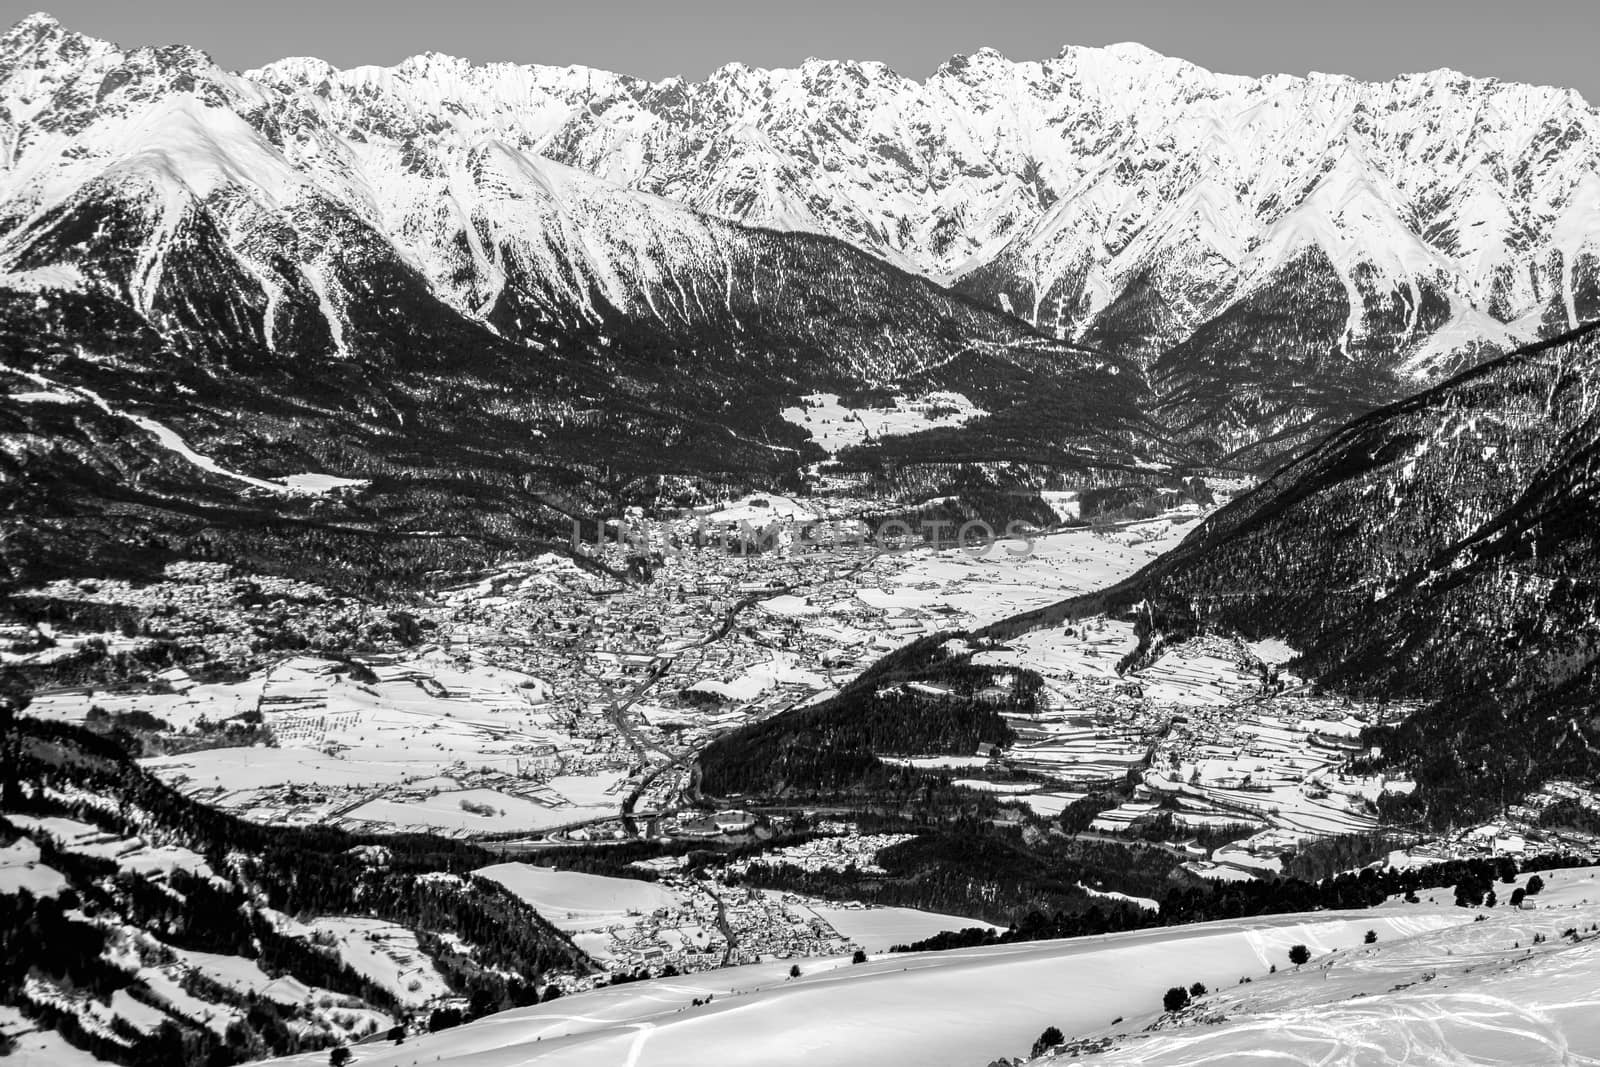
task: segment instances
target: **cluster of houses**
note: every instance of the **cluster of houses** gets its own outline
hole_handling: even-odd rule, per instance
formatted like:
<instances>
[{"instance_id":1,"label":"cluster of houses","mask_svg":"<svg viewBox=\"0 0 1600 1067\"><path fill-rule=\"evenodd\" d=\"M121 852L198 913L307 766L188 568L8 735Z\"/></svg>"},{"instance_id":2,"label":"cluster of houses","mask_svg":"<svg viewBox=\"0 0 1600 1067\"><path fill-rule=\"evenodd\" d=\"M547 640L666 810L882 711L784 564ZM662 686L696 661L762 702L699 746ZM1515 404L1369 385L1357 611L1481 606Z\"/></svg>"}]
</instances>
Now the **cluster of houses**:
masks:
<instances>
[{"instance_id":1,"label":"cluster of houses","mask_svg":"<svg viewBox=\"0 0 1600 1067\"><path fill-rule=\"evenodd\" d=\"M241 665L264 662L284 647L349 650L356 645L368 650L398 647L396 635L383 611L310 583L275 576L238 574L225 563L181 561L166 564L161 580L141 584L109 578L60 579L17 592L20 615L40 614L38 623L7 625L0 638L11 651L0 652L0 658L13 662L49 662L93 639L112 653L133 651L160 639L202 649L207 659ZM181 692L193 682L179 670L160 682L172 683Z\"/></svg>"},{"instance_id":2,"label":"cluster of houses","mask_svg":"<svg viewBox=\"0 0 1600 1067\"><path fill-rule=\"evenodd\" d=\"M882 873L884 869L878 864L878 855L885 849L912 839L912 835L886 834L860 834L851 826L847 831L836 836L821 837L796 845L766 851L754 857L744 857L730 863L726 870L743 874L755 863L775 866L790 865L808 872L829 870L842 871L852 867L862 873Z\"/></svg>"}]
</instances>

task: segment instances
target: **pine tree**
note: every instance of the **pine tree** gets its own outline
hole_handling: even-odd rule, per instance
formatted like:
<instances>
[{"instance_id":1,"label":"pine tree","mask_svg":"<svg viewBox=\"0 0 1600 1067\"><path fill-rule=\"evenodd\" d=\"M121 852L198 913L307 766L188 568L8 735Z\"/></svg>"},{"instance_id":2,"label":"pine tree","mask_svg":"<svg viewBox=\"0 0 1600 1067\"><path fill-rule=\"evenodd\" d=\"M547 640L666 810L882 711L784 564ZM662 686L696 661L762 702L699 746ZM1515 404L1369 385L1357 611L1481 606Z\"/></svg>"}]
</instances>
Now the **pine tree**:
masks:
<instances>
[{"instance_id":1,"label":"pine tree","mask_svg":"<svg viewBox=\"0 0 1600 1067\"><path fill-rule=\"evenodd\" d=\"M1064 1035L1056 1026L1050 1026L1043 1031L1032 1047L1030 1058L1038 1058L1050 1049L1064 1043Z\"/></svg>"}]
</instances>

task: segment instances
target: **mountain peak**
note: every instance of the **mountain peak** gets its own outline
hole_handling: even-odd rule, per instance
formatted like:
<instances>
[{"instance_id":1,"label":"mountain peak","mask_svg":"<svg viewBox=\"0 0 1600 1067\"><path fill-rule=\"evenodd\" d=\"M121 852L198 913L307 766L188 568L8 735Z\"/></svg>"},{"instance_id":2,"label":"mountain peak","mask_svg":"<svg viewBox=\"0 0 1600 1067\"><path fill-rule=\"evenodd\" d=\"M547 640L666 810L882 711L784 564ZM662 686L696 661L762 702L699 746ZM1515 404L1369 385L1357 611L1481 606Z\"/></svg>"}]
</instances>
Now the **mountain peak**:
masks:
<instances>
[{"instance_id":1,"label":"mountain peak","mask_svg":"<svg viewBox=\"0 0 1600 1067\"><path fill-rule=\"evenodd\" d=\"M1132 41L1112 43L1103 47L1105 53L1127 60L1138 62L1159 61L1169 57L1141 43Z\"/></svg>"},{"instance_id":2,"label":"mountain peak","mask_svg":"<svg viewBox=\"0 0 1600 1067\"><path fill-rule=\"evenodd\" d=\"M50 41L60 41L68 39L84 39L82 35L66 29L52 14L40 11L26 16L13 25L0 39L9 50Z\"/></svg>"},{"instance_id":3,"label":"mountain peak","mask_svg":"<svg viewBox=\"0 0 1600 1067\"><path fill-rule=\"evenodd\" d=\"M39 11L28 15L19 20L14 26L12 32L22 31L37 32L61 29L62 25L54 16L47 12Z\"/></svg>"}]
</instances>

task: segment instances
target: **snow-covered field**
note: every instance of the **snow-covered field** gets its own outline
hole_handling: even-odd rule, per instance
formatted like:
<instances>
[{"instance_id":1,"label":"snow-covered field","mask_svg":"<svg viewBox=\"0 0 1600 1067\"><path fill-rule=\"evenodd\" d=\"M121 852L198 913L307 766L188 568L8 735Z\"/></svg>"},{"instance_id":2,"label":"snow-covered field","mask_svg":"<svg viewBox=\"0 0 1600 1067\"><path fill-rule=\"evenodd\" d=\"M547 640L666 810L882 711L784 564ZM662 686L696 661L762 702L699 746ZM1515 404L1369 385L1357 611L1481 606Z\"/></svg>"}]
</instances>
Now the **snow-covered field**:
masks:
<instances>
[{"instance_id":1,"label":"snow-covered field","mask_svg":"<svg viewBox=\"0 0 1600 1067\"><path fill-rule=\"evenodd\" d=\"M372 665L377 681L359 682L334 661L298 656L238 684L197 686L183 693L102 694L66 693L36 700L30 714L80 722L94 705L113 713L143 710L181 729L192 729L203 716L213 722L259 709L276 745L206 749L142 761L157 775L203 801L260 820L336 821L356 828L488 832L536 830L613 813L619 805L620 771L551 775L561 756L580 750L580 743L555 725L548 710L550 686L526 674L481 664L465 667L436 648L393 662ZM517 782L512 792L470 788L463 780L478 772L495 772Z\"/></svg>"},{"instance_id":2,"label":"snow-covered field","mask_svg":"<svg viewBox=\"0 0 1600 1067\"><path fill-rule=\"evenodd\" d=\"M58 896L67 885L67 880L61 873L41 862L40 851L36 843L24 836L0 850L0 894L11 895L24 891L36 898Z\"/></svg>"},{"instance_id":3,"label":"snow-covered field","mask_svg":"<svg viewBox=\"0 0 1600 1067\"><path fill-rule=\"evenodd\" d=\"M139 837L124 838L108 833L93 825L65 817L44 817L12 812L6 818L19 828L49 837L62 851L114 862L124 870L141 874L162 876L178 868L205 878L213 873L203 857L189 849L173 845L155 846Z\"/></svg>"},{"instance_id":4,"label":"snow-covered field","mask_svg":"<svg viewBox=\"0 0 1600 1067\"><path fill-rule=\"evenodd\" d=\"M450 1032L409 1040L404 1047L362 1050L361 1067L391 1067L436 1062L449 1067L507 1067L533 1062L543 1065L684 1065L862 1065L905 1064L969 1067L1025 1051L1047 1025L1071 1034L1103 1029L1119 1018L1145 1023L1157 1013L1165 988L1200 981L1215 989L1234 985L1243 975L1263 980L1271 963L1286 964L1288 947L1303 942L1317 955L1360 945L1365 929L1376 929L1383 943L1472 921L1465 909L1415 906L1404 912L1289 915L1060 941L1029 943L938 953L881 956L859 966L843 959L807 962L800 979L787 979L787 960L613 987L499 1015ZM327 1057L311 1055L284 1062L319 1066ZM712 1002L695 1008L690 1001L710 996Z\"/></svg>"},{"instance_id":5,"label":"snow-covered field","mask_svg":"<svg viewBox=\"0 0 1600 1067\"><path fill-rule=\"evenodd\" d=\"M872 953L885 952L896 944L908 944L945 932L975 927L993 928L992 924L976 919L896 907L855 908L814 903L801 909L821 918L846 938Z\"/></svg>"},{"instance_id":6,"label":"snow-covered field","mask_svg":"<svg viewBox=\"0 0 1600 1067\"><path fill-rule=\"evenodd\" d=\"M1070 629L1054 628L1032 631L1007 641L1004 649L979 653L973 660L974 664L996 666L1025 667L1050 677L1116 679L1118 662L1138 645L1132 622L1116 619L1093 619L1079 627Z\"/></svg>"},{"instance_id":7,"label":"snow-covered field","mask_svg":"<svg viewBox=\"0 0 1600 1067\"><path fill-rule=\"evenodd\" d=\"M375 919L341 916L319 918L310 924L313 938L331 944L346 965L392 993L402 1005L417 1007L452 995L449 987L430 959L420 949L414 932L394 924Z\"/></svg>"},{"instance_id":8,"label":"snow-covered field","mask_svg":"<svg viewBox=\"0 0 1600 1067\"><path fill-rule=\"evenodd\" d=\"M258 706L266 676L260 675L243 682L221 685L198 685L184 693L122 692L71 692L39 695L29 706L28 712L31 717L72 722L82 722L92 707L99 707L112 715L142 712L156 716L178 730L192 729L202 717L214 723L254 710Z\"/></svg>"},{"instance_id":9,"label":"snow-covered field","mask_svg":"<svg viewBox=\"0 0 1600 1067\"><path fill-rule=\"evenodd\" d=\"M622 777L617 774L568 779L583 800L570 800L557 806L487 789L451 790L433 794L414 800L377 799L349 810L346 819L406 831L469 831L475 833L539 831L576 821L616 813L618 799L603 792ZM567 799L567 793L552 786L553 791Z\"/></svg>"},{"instance_id":10,"label":"snow-covered field","mask_svg":"<svg viewBox=\"0 0 1600 1067\"><path fill-rule=\"evenodd\" d=\"M896 396L892 407L852 408L841 404L838 394L810 394L803 399L802 405L785 409L781 414L784 419L806 430L814 442L831 455L849 447L882 437L907 434L942 426L958 426L984 413L960 393L940 392L914 398Z\"/></svg>"},{"instance_id":11,"label":"snow-covered field","mask_svg":"<svg viewBox=\"0 0 1600 1067\"><path fill-rule=\"evenodd\" d=\"M568 931L592 930L627 921L629 917L681 905L680 897L672 891L647 881L602 876L517 863L505 863L481 869L474 873L502 884L560 929Z\"/></svg>"},{"instance_id":12,"label":"snow-covered field","mask_svg":"<svg viewBox=\"0 0 1600 1067\"><path fill-rule=\"evenodd\" d=\"M0 1004L0 1034L11 1042L11 1051L4 1056L5 1067L104 1067L104 1061L72 1045L52 1030L38 1030L35 1024L14 1007Z\"/></svg>"},{"instance_id":13,"label":"snow-covered field","mask_svg":"<svg viewBox=\"0 0 1600 1067\"><path fill-rule=\"evenodd\" d=\"M1196 526L1190 513L1181 513L1099 533L1080 527L1036 536L1030 541L999 539L984 552L955 550L911 553L893 574L891 591L864 590L860 597L869 606L888 609L939 606L953 610L961 626L979 626L1114 584L1132 574L1178 543Z\"/></svg>"},{"instance_id":14,"label":"snow-covered field","mask_svg":"<svg viewBox=\"0 0 1600 1067\"><path fill-rule=\"evenodd\" d=\"M752 665L740 675L728 681L709 679L698 682L690 689L714 694L726 700L740 702L749 701L782 684L798 684L820 687L826 682L820 675L797 666L797 656L791 653L773 650L767 660Z\"/></svg>"}]
</instances>

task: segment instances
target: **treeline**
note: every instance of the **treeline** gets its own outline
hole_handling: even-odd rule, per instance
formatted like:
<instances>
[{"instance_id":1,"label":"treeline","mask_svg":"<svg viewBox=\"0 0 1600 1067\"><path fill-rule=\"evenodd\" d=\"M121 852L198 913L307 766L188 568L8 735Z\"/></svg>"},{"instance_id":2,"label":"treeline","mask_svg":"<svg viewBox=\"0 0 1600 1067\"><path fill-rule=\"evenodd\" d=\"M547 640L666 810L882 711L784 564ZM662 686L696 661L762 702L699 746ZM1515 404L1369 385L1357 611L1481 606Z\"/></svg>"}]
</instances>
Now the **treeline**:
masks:
<instances>
[{"instance_id":1,"label":"treeline","mask_svg":"<svg viewBox=\"0 0 1600 1067\"><path fill-rule=\"evenodd\" d=\"M1167 850L1129 843L1083 840L1057 835L1041 836L1017 826L995 825L989 818L967 816L942 824L881 824L870 827L873 832L917 834L913 839L882 850L875 861L884 873L864 872L849 866L842 870L805 870L791 863L751 863L741 880L755 886L833 899L847 899L969 916L1002 925L1016 922L1034 911L1080 914L1098 901L1083 886L1113 885L1132 894L1158 896L1169 886L1180 861Z\"/></svg>"},{"instance_id":2,"label":"treeline","mask_svg":"<svg viewBox=\"0 0 1600 1067\"><path fill-rule=\"evenodd\" d=\"M1288 878L1311 882L1334 876L1339 872L1353 870L1384 859L1390 851L1404 846L1393 832L1375 831L1368 833L1339 835L1303 843L1282 860L1282 872Z\"/></svg>"},{"instance_id":3,"label":"treeline","mask_svg":"<svg viewBox=\"0 0 1600 1067\"><path fill-rule=\"evenodd\" d=\"M796 815L789 829L765 839L735 843L642 841L565 847L542 855L564 869L653 881L655 873L630 865L639 860L682 855L682 872L690 876L714 869L729 884L795 892L826 899L851 900L973 916L1002 925L1017 921L1033 909L1079 911L1098 901L1078 885L1108 886L1137 895L1159 897L1169 886L1181 861L1172 852L1137 841L1079 839L1051 830L1049 820L1029 815L1021 825L1006 820L1020 814L991 795L955 787L915 794L914 804L866 803L848 817L862 834L902 834L913 838L880 851L875 862L884 871L805 870L796 865L760 859L761 854L818 839L804 818ZM752 860L742 874L727 869L739 860Z\"/></svg>"},{"instance_id":4,"label":"treeline","mask_svg":"<svg viewBox=\"0 0 1600 1067\"><path fill-rule=\"evenodd\" d=\"M1539 822L1544 827L1576 831L1600 837L1600 812L1573 799L1564 798L1549 805L1541 812Z\"/></svg>"},{"instance_id":5,"label":"treeline","mask_svg":"<svg viewBox=\"0 0 1600 1067\"><path fill-rule=\"evenodd\" d=\"M1372 908L1397 894L1414 903L1423 889L1485 887L1514 878L1519 869L1517 862L1504 857L1493 860L1478 858L1448 861L1411 869L1369 869L1312 882L1291 878L1230 882L1172 888L1159 900L1160 908L1155 912L1099 902L1083 912L1032 913L1003 932L977 927L945 932L907 945L896 946L894 951L922 951L969 947L985 944L1077 937L1105 933L1284 913ZM1524 872L1596 864L1590 856L1550 855L1533 858L1519 868Z\"/></svg>"}]
</instances>

